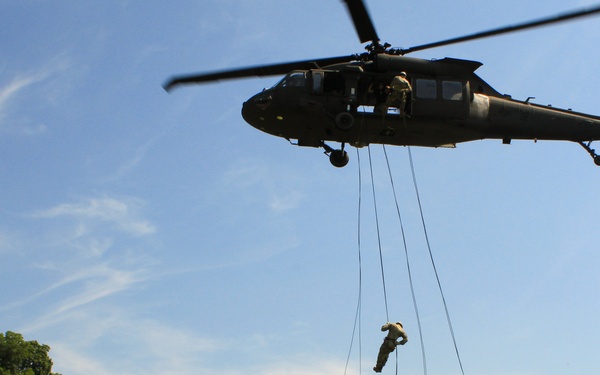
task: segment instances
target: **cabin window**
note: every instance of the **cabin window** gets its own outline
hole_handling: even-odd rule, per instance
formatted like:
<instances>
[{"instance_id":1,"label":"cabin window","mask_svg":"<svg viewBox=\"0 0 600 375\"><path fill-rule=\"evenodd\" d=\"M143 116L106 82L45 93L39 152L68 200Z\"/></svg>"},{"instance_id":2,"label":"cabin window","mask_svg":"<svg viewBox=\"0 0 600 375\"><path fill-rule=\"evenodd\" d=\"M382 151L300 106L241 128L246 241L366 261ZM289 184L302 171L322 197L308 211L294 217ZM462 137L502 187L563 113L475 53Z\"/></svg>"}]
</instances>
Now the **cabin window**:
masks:
<instances>
[{"instance_id":1,"label":"cabin window","mask_svg":"<svg viewBox=\"0 0 600 375\"><path fill-rule=\"evenodd\" d=\"M436 99L437 95L437 84L435 80L427 79L416 79L416 94L417 98L424 99Z\"/></svg>"},{"instance_id":2,"label":"cabin window","mask_svg":"<svg viewBox=\"0 0 600 375\"><path fill-rule=\"evenodd\" d=\"M442 81L442 94L444 100L459 101L463 101L463 86L461 82L451 81Z\"/></svg>"}]
</instances>

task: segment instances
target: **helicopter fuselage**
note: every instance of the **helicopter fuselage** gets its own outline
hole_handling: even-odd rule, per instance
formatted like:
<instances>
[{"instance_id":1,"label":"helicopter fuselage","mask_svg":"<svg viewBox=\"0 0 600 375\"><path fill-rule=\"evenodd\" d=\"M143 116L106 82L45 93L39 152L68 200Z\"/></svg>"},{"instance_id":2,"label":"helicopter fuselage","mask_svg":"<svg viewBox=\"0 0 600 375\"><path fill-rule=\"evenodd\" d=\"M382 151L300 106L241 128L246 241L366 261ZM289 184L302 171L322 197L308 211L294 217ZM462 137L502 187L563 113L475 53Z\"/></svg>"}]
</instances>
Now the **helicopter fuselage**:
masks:
<instances>
[{"instance_id":1,"label":"helicopter fuselage","mask_svg":"<svg viewBox=\"0 0 600 375\"><path fill-rule=\"evenodd\" d=\"M600 140L600 117L515 100L499 93L473 72L482 64L474 61L451 59L433 61L397 56L384 55L369 63L347 63L316 69L292 71L274 86L257 94L243 104L242 115L249 124L269 134L296 141L299 146L321 147L326 142L339 142L359 147L371 144L410 145L436 147L454 147L457 143L485 139L500 139L507 144L513 139L556 140L582 142ZM391 108L379 112L372 90L373 86L380 83L387 84L401 72L406 72L413 88L405 108Z\"/></svg>"}]
</instances>

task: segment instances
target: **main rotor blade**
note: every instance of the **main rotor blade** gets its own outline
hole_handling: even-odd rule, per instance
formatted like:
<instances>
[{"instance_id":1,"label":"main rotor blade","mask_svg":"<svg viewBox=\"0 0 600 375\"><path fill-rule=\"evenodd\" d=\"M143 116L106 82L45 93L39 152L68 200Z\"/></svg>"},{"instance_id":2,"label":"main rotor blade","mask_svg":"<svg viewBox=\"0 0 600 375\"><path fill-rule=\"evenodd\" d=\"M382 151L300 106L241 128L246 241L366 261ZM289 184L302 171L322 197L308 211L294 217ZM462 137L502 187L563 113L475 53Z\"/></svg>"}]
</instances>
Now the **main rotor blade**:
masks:
<instances>
[{"instance_id":1,"label":"main rotor blade","mask_svg":"<svg viewBox=\"0 0 600 375\"><path fill-rule=\"evenodd\" d=\"M465 36L417 46L400 50L401 55L409 53L448 45L458 43L484 38L537 27L571 20L600 13L600 5L597 6L586 8L572 12L560 14L556 16L545 18L511 26L494 29Z\"/></svg>"},{"instance_id":2,"label":"main rotor blade","mask_svg":"<svg viewBox=\"0 0 600 375\"><path fill-rule=\"evenodd\" d=\"M362 0L344 0L352 18L353 22L361 43L372 42L376 45L380 40L375 30L374 26L367 10Z\"/></svg>"},{"instance_id":3,"label":"main rotor blade","mask_svg":"<svg viewBox=\"0 0 600 375\"><path fill-rule=\"evenodd\" d=\"M260 77L286 74L293 70L306 70L334 64L353 61L357 59L356 55L344 56L292 62L258 66L198 74L181 76L174 77L167 81L163 86L166 91L170 91L174 87L178 85L195 83L197 84L229 79L252 77Z\"/></svg>"}]
</instances>

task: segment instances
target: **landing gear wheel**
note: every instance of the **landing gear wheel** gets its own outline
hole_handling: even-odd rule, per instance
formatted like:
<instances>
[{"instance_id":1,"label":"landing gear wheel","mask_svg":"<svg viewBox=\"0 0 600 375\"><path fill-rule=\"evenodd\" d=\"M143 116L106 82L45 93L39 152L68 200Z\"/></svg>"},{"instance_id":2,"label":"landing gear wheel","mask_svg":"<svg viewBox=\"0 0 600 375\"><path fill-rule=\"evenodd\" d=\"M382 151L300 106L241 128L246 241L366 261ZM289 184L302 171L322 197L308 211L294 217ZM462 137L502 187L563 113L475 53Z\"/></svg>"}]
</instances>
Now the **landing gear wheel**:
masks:
<instances>
[{"instance_id":1,"label":"landing gear wheel","mask_svg":"<svg viewBox=\"0 0 600 375\"><path fill-rule=\"evenodd\" d=\"M345 112L341 112L336 116L335 121L337 127L342 130L348 130L352 128L354 123L354 117L351 113Z\"/></svg>"},{"instance_id":2,"label":"landing gear wheel","mask_svg":"<svg viewBox=\"0 0 600 375\"><path fill-rule=\"evenodd\" d=\"M594 158L594 163L598 166L600 166L600 156L596 155Z\"/></svg>"},{"instance_id":3,"label":"landing gear wheel","mask_svg":"<svg viewBox=\"0 0 600 375\"><path fill-rule=\"evenodd\" d=\"M329 156L332 165L338 168L341 168L347 165L349 161L349 157L347 152L343 150L332 150Z\"/></svg>"}]
</instances>

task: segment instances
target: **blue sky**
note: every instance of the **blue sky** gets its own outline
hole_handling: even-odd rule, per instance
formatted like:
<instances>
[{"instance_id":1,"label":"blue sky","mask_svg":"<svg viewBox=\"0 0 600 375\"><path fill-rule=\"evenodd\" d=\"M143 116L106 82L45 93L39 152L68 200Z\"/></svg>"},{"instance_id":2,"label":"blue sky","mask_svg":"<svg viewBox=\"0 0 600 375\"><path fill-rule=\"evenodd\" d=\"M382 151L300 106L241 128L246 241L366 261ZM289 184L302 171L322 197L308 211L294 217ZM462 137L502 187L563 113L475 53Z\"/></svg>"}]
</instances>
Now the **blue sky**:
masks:
<instances>
[{"instance_id":1,"label":"blue sky","mask_svg":"<svg viewBox=\"0 0 600 375\"><path fill-rule=\"evenodd\" d=\"M185 87L167 95L160 86L171 75L362 52L362 47L341 1L218 0L167 2L112 1L92 4L66 0L52 3L37 1L0 1L2 33L0 72L0 298L0 331L12 330L51 346L55 372L91 375L120 374L343 374L350 345L358 291L358 157L352 148L348 167L335 170L320 150L296 147L249 127L240 116L241 102L280 79L276 77ZM519 375L596 373L600 365L597 318L600 257L597 251L600 171L581 147L572 143L517 141L508 146L497 140L461 144L455 149L411 148L429 237L466 374L510 374ZM501 93L588 113L599 113L597 61L600 57L600 17L416 53L412 57L432 58L455 57L484 62L477 73ZM366 2L380 37L396 47L407 47L542 17L593 4L589 1L535 1L451 2L372 0ZM387 147L406 233L422 327L429 373L460 374L422 230L406 148ZM401 237L382 148L371 146L391 320L402 320L411 340L399 352L402 373L424 373L416 320L411 301ZM383 335L379 329L386 319L366 149L360 149L363 194L361 244L363 283L360 346L354 342L348 374L370 373ZM383 371L393 374L394 360Z\"/></svg>"}]
</instances>

